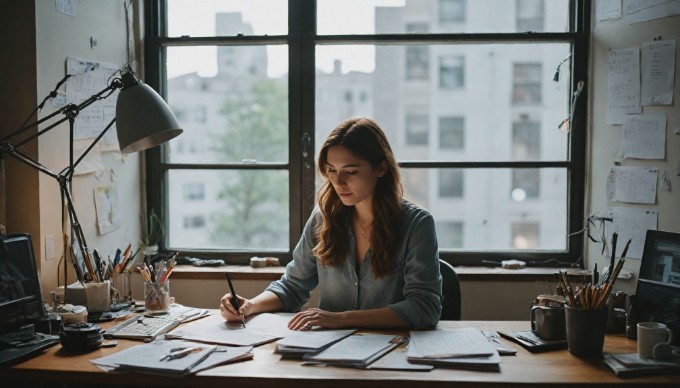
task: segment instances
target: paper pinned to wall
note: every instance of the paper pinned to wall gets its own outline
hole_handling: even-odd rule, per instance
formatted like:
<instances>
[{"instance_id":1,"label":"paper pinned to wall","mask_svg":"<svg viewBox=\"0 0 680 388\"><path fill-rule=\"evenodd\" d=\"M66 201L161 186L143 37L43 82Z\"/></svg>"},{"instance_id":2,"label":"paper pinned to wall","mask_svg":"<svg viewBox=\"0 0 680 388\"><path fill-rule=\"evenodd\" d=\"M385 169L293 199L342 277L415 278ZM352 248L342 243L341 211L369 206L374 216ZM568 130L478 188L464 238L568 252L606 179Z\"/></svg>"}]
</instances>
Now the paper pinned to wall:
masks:
<instances>
[{"instance_id":1,"label":"paper pinned to wall","mask_svg":"<svg viewBox=\"0 0 680 388\"><path fill-rule=\"evenodd\" d=\"M657 159L662 160L665 156L666 130L666 122L667 124L666 112L656 112L638 115L633 115L626 117L623 126L623 135L621 139L621 155L625 158L650 159Z\"/></svg>"},{"instance_id":2,"label":"paper pinned to wall","mask_svg":"<svg viewBox=\"0 0 680 388\"><path fill-rule=\"evenodd\" d=\"M607 181L607 188L608 198L613 201L631 203L654 204L656 201L656 197L658 174L658 168L634 167L622 167L617 166L611 167Z\"/></svg>"},{"instance_id":3,"label":"paper pinned to wall","mask_svg":"<svg viewBox=\"0 0 680 388\"><path fill-rule=\"evenodd\" d=\"M66 63L67 73L73 75L67 81L65 90L68 103L79 104L107 87L111 77L120 67L113 64L86 60L67 56ZM109 97L95 102L86 108L80 111L75 121L74 139L96 138L115 116L115 112L118 90L115 90ZM116 129L114 124L107 134L114 133Z\"/></svg>"},{"instance_id":4,"label":"paper pinned to wall","mask_svg":"<svg viewBox=\"0 0 680 388\"><path fill-rule=\"evenodd\" d=\"M76 167L74 171L74 175L82 175L92 173L103 168L103 163L99 146L97 143ZM75 163L78 159L92 143L93 139L80 139L73 142L74 161Z\"/></svg>"},{"instance_id":5,"label":"paper pinned to wall","mask_svg":"<svg viewBox=\"0 0 680 388\"><path fill-rule=\"evenodd\" d=\"M595 8L596 16L598 21L612 20L616 20L621 18L622 14L622 9L621 0L597 0L595 4Z\"/></svg>"},{"instance_id":6,"label":"paper pinned to wall","mask_svg":"<svg viewBox=\"0 0 680 388\"><path fill-rule=\"evenodd\" d=\"M680 14L680 0L624 0L624 21L630 24L652 20L670 16Z\"/></svg>"},{"instance_id":7,"label":"paper pinned to wall","mask_svg":"<svg viewBox=\"0 0 680 388\"><path fill-rule=\"evenodd\" d=\"M118 203L118 196L117 187L114 185L107 185L94 188L94 196L98 230L99 234L102 235L110 232L119 228L121 224Z\"/></svg>"},{"instance_id":8,"label":"paper pinned to wall","mask_svg":"<svg viewBox=\"0 0 680 388\"><path fill-rule=\"evenodd\" d=\"M670 105L673 99L676 47L676 40L665 40L645 43L642 46L642 72L641 101L642 105Z\"/></svg>"},{"instance_id":9,"label":"paper pinned to wall","mask_svg":"<svg viewBox=\"0 0 680 388\"><path fill-rule=\"evenodd\" d=\"M657 229L658 215L658 211L638 208L618 207L612 207L607 210L607 216L613 219L613 226L608 232L607 241L611 241L613 232L618 232L618 242L616 256L619 257L626 242L631 238L631 243L628 251L625 257L630 258L640 259L642 256L647 229Z\"/></svg>"},{"instance_id":10,"label":"paper pinned to wall","mask_svg":"<svg viewBox=\"0 0 680 388\"><path fill-rule=\"evenodd\" d=\"M636 47L610 51L608 57L607 92L607 124L623 124L626 114L632 114L641 113L640 96L640 49Z\"/></svg>"}]
</instances>

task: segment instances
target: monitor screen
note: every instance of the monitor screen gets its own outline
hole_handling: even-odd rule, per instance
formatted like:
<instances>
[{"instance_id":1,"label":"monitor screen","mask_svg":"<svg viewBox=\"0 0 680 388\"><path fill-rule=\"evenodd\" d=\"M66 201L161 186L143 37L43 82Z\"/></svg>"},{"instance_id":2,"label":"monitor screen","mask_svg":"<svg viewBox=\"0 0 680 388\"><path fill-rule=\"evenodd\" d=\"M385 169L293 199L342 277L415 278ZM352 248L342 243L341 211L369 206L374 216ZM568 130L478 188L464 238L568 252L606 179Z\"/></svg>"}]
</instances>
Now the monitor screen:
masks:
<instances>
[{"instance_id":1,"label":"monitor screen","mask_svg":"<svg viewBox=\"0 0 680 388\"><path fill-rule=\"evenodd\" d=\"M39 279L37 271L31 238L29 234L14 234L0 240L0 332L14 331L22 325L35 322L46 314L41 292Z\"/></svg>"},{"instance_id":2,"label":"monitor screen","mask_svg":"<svg viewBox=\"0 0 680 388\"><path fill-rule=\"evenodd\" d=\"M637 286L634 307L635 321L640 322L650 321L664 323L673 330L677 341L680 333L680 234L655 230L648 230L646 237Z\"/></svg>"}]
</instances>

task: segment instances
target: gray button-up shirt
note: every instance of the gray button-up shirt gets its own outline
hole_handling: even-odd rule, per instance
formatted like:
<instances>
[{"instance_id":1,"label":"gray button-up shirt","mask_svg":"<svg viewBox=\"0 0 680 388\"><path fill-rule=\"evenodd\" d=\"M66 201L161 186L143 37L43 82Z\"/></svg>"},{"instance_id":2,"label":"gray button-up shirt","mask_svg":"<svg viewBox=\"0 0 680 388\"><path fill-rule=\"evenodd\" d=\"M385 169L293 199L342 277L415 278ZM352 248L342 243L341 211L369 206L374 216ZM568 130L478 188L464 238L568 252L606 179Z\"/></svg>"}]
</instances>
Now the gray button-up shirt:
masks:
<instances>
[{"instance_id":1,"label":"gray button-up shirt","mask_svg":"<svg viewBox=\"0 0 680 388\"><path fill-rule=\"evenodd\" d=\"M293 260L287 265L285 273L280 280L272 282L267 289L279 296L283 303L285 311L298 311L308 300L311 292L318 284L319 288L319 308L328 311L337 312L388 307L399 317L413 328L428 328L436 325L440 316L443 298L442 293L442 278L439 271L438 250L434 221L430 213L421 207L404 201L402 219L403 239L400 243L394 272L390 275L375 279L372 277L370 249L357 274L355 268L357 261L355 249L351 249L347 259L340 266L324 267L311 252L316 243L312 226L320 222L321 215L318 209L314 210L304 229L303 234L293 253ZM348 230L350 247L355 247L353 230Z\"/></svg>"}]
</instances>

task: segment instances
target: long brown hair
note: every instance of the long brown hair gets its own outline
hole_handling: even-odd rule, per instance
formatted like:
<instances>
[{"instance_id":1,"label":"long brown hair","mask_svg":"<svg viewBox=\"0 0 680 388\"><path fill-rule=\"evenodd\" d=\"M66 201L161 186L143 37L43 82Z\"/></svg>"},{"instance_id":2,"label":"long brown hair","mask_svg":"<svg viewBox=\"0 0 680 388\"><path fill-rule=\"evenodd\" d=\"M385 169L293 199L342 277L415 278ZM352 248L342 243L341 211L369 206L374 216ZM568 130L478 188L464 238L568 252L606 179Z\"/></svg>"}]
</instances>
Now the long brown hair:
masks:
<instances>
[{"instance_id":1,"label":"long brown hair","mask_svg":"<svg viewBox=\"0 0 680 388\"><path fill-rule=\"evenodd\" d=\"M317 164L320 174L325 178L319 190L318 204L322 215L322 221L316 228L317 243L313 250L316 257L325 265L337 265L344 262L350 249L347 229L353 218L355 210L354 206L345 206L331 184L327 172L327 161L328 149L332 146L343 146L356 156L369 162L372 167L376 169L383 160L387 165L387 171L383 176L378 178L374 192L372 209L374 218L372 231L370 235L372 268L374 279L390 274L394 271L394 255L401 237L400 218L402 211L401 203L403 192L398 166L386 136L377 123L367 118L354 118L343 121L329 134L320 151Z\"/></svg>"}]
</instances>

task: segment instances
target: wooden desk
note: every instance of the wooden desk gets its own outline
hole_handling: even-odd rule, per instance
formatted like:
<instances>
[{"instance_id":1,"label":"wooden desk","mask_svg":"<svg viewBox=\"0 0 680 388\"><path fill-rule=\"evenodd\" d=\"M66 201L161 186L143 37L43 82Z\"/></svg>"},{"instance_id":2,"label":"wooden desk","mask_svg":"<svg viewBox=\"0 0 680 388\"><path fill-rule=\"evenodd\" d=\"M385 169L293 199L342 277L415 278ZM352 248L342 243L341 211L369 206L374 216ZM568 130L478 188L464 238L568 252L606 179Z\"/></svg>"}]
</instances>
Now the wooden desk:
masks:
<instances>
[{"instance_id":1,"label":"wooden desk","mask_svg":"<svg viewBox=\"0 0 680 388\"><path fill-rule=\"evenodd\" d=\"M248 361L222 366L190 376L180 378L124 373L105 373L88 361L138 344L134 341L118 340L118 347L98 350L82 354L66 353L58 344L44 354L7 369L0 369L0 380L5 387L6 383L43 382L102 384L118 384L148 386L161 385L167 386L234 387L293 387L297 388L316 387L419 387L426 386L430 388L449 386L462 387L498 386L502 384L561 387L578 385L587 386L616 385L616 387L633 386L665 385L679 387L680 375L662 375L621 379L601 365L598 359L583 360L572 355L566 350L532 354L516 344L501 338L501 341L518 349L517 356L502 356L501 372L485 372L438 368L428 372L415 372L364 370L334 367L302 366L296 360L280 360L280 356L273 353L274 343L267 344L254 348L254 359ZM529 330L529 321L441 321L440 328L474 327L486 330ZM631 353L636 351L636 342L621 335L608 335L605 342L604 351L614 353Z\"/></svg>"}]
</instances>

